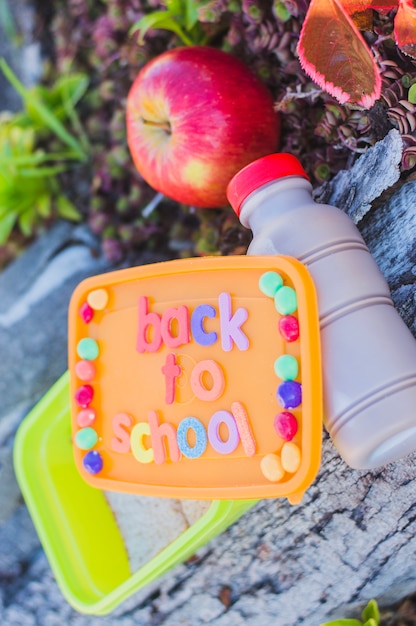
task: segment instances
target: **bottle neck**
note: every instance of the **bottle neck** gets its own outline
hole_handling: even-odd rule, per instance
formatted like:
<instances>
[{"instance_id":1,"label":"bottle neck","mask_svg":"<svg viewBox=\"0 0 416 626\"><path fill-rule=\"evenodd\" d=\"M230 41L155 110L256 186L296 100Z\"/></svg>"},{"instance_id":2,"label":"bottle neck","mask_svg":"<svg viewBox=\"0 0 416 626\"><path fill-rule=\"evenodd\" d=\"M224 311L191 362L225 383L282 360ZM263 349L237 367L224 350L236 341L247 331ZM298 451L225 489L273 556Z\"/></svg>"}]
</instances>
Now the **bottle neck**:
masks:
<instances>
[{"instance_id":1,"label":"bottle neck","mask_svg":"<svg viewBox=\"0 0 416 626\"><path fill-rule=\"evenodd\" d=\"M293 211L297 207L313 202L312 195L312 184L303 177L295 176L291 176L265 184L249 195L242 205L239 218L242 225L252 230L254 236L261 229L273 218L284 213Z\"/></svg>"}]
</instances>

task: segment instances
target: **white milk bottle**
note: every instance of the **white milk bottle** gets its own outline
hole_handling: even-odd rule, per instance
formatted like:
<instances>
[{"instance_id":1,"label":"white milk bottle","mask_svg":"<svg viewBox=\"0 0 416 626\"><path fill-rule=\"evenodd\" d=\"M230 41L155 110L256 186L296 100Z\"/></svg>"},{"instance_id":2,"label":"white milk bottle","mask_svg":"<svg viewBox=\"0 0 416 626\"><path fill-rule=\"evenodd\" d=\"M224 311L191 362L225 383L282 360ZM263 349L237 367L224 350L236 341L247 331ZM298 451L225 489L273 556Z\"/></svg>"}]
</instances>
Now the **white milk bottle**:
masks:
<instances>
[{"instance_id":1,"label":"white milk bottle","mask_svg":"<svg viewBox=\"0 0 416 626\"><path fill-rule=\"evenodd\" d=\"M316 203L312 199L312 186L299 161L293 155L280 153L267 156L250 164L235 175L228 188L228 199L243 225L253 231L253 239L247 253L253 255L287 255L295 257L306 265L314 281L317 292L321 335L325 426L340 454L351 467L358 469L371 469L394 461L416 450L416 341L393 305L388 285L355 225L346 213L335 207Z\"/></svg>"}]
</instances>

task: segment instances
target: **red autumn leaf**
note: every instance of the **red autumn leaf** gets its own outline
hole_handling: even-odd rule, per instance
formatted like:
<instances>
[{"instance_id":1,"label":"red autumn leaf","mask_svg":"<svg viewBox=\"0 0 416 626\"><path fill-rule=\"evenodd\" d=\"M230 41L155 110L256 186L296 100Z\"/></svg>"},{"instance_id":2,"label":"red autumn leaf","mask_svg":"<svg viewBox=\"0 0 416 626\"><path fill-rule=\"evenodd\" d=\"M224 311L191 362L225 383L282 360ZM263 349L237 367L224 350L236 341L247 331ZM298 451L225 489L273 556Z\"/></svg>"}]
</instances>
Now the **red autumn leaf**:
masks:
<instances>
[{"instance_id":1,"label":"red autumn leaf","mask_svg":"<svg viewBox=\"0 0 416 626\"><path fill-rule=\"evenodd\" d=\"M390 10L398 7L399 1L400 0L340 0L340 3L345 10L350 14L368 9L381 10Z\"/></svg>"},{"instance_id":2,"label":"red autumn leaf","mask_svg":"<svg viewBox=\"0 0 416 626\"><path fill-rule=\"evenodd\" d=\"M406 54L416 59L416 6L412 0L400 0L399 4L399 8L394 21L394 31L396 42L400 49Z\"/></svg>"},{"instance_id":3,"label":"red autumn leaf","mask_svg":"<svg viewBox=\"0 0 416 626\"><path fill-rule=\"evenodd\" d=\"M350 16L359 30L361 31L366 30L371 31L373 27L373 10L383 11L387 11L398 7L399 0L339 0L341 5Z\"/></svg>"},{"instance_id":4,"label":"red autumn leaf","mask_svg":"<svg viewBox=\"0 0 416 626\"><path fill-rule=\"evenodd\" d=\"M374 59L366 43L350 17L342 7L340 0L312 0L303 24L299 39L298 52L301 65L303 69L319 86L337 99L341 104L347 102L356 103L366 108L370 108L379 97L381 89L381 79Z\"/></svg>"}]
</instances>

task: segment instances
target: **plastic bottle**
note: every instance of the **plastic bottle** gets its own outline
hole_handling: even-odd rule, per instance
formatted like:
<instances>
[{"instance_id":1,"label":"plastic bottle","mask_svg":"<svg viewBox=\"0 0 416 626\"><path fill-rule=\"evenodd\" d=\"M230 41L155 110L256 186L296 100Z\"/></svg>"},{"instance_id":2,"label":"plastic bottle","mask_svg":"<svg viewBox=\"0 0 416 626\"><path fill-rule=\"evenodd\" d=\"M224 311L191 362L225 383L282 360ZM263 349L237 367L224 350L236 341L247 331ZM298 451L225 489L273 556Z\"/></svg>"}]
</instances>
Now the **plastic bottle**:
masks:
<instances>
[{"instance_id":1,"label":"plastic bottle","mask_svg":"<svg viewBox=\"0 0 416 626\"><path fill-rule=\"evenodd\" d=\"M248 250L251 255L288 255L297 258L307 266L316 286L320 319L323 376L324 416L325 425L337 449L347 464L356 469L371 469L394 461L416 450L416 341L392 304L388 285L355 225L345 212L336 207L315 203L312 198L312 185L298 160L290 154L273 154L255 161L236 174L228 187L228 198L243 225L253 231L253 239Z\"/></svg>"}]
</instances>

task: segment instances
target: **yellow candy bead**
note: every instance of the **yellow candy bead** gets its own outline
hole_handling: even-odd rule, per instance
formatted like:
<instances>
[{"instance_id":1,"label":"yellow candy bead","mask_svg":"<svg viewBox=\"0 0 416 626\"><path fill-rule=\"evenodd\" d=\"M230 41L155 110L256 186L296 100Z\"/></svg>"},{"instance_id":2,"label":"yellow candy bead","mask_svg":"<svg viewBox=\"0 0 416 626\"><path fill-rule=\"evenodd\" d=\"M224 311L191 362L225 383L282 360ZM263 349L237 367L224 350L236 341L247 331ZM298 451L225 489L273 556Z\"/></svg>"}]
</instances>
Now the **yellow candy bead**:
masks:
<instances>
[{"instance_id":1,"label":"yellow candy bead","mask_svg":"<svg viewBox=\"0 0 416 626\"><path fill-rule=\"evenodd\" d=\"M87 297L87 301L91 308L95 310L102 310L106 307L108 300L108 292L104 289L97 289L90 292Z\"/></svg>"},{"instance_id":2,"label":"yellow candy bead","mask_svg":"<svg viewBox=\"0 0 416 626\"><path fill-rule=\"evenodd\" d=\"M261 470L265 478L271 482L279 482L284 476L285 472L280 459L276 454L270 453L263 457L260 464Z\"/></svg>"},{"instance_id":3,"label":"yellow candy bead","mask_svg":"<svg viewBox=\"0 0 416 626\"><path fill-rule=\"evenodd\" d=\"M281 462L284 470L290 473L295 473L299 469L301 462L301 453L299 447L295 443L291 442L286 442L283 446L281 452Z\"/></svg>"}]
</instances>

